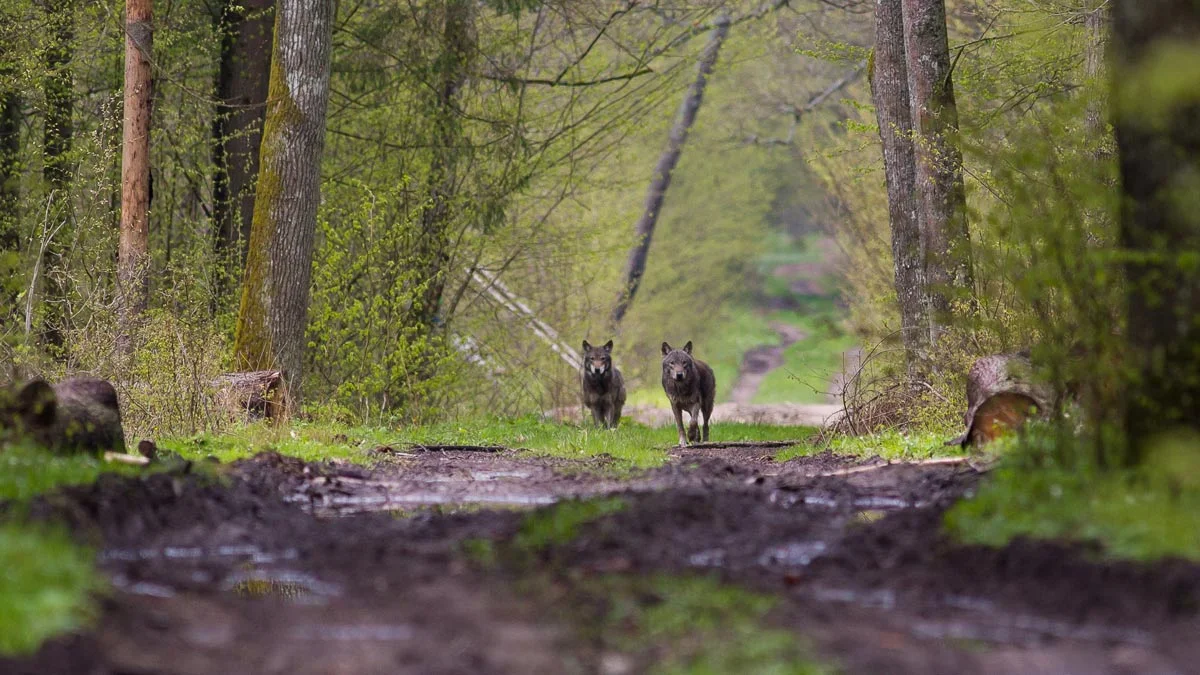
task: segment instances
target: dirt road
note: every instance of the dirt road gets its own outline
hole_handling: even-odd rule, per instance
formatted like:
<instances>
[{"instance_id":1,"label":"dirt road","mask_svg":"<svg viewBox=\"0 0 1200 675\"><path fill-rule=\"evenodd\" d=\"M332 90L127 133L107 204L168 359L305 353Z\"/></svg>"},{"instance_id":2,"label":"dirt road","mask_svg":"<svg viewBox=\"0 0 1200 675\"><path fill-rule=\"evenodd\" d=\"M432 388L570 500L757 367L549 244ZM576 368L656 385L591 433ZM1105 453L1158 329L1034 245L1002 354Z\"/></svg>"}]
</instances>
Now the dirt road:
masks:
<instances>
[{"instance_id":1,"label":"dirt road","mask_svg":"<svg viewBox=\"0 0 1200 675\"><path fill-rule=\"evenodd\" d=\"M113 588L91 633L54 640L31 660L0 662L2 673L641 673L679 653L629 636L654 632L655 624L628 627L632 615L664 603L655 593L637 592L618 602L611 585L622 580L703 576L774 599L765 625L799 639L817 660L848 673L1179 673L1200 671L1200 567L1182 563L1139 565L1096 562L1088 549L1049 543L1018 542L1002 550L956 546L939 534L940 512L982 480L967 464L873 466L826 454L780 463L772 461L773 447L674 450L667 466L630 475L603 459L574 463L511 452L412 452L383 458L372 471L348 465L311 465L269 454L229 467L222 478L158 474L139 479L108 478L52 496L36 506L39 516L65 519L79 536L94 543ZM609 496L589 518L561 519L566 498ZM532 519L550 524L551 537L539 541Z\"/></svg>"}]
</instances>

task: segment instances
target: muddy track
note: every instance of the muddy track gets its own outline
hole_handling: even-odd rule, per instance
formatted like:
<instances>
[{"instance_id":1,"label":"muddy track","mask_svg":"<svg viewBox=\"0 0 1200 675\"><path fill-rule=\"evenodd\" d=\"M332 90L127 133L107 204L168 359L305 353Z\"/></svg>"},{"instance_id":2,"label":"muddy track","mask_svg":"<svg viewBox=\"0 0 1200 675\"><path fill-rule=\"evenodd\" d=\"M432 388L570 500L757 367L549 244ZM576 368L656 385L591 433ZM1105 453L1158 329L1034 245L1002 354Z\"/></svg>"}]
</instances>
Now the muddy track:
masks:
<instances>
[{"instance_id":1,"label":"muddy track","mask_svg":"<svg viewBox=\"0 0 1200 675\"><path fill-rule=\"evenodd\" d=\"M1147 565L1097 562L1086 548L1019 541L1002 550L957 546L940 535L940 513L982 478L968 465L856 464L829 454L777 463L770 447L677 449L666 466L630 476L616 474L604 459L574 462L507 452L429 452L384 460L373 469L301 462L269 454L229 467L224 478L158 474L139 479L107 479L50 496L36 505L35 517L64 520L83 539L98 547L100 564L114 586L92 631L50 642L31 660L0 662L2 673L644 673L655 659L652 651L621 654L586 628L609 611L586 581L610 575L703 574L778 597L771 622L812 642L822 658L851 673L1179 673L1200 671L1200 566L1176 562ZM481 562L472 549L506 550L530 512L558 499L618 494L626 507L583 526L578 535L527 558Z\"/></svg>"}]
</instances>

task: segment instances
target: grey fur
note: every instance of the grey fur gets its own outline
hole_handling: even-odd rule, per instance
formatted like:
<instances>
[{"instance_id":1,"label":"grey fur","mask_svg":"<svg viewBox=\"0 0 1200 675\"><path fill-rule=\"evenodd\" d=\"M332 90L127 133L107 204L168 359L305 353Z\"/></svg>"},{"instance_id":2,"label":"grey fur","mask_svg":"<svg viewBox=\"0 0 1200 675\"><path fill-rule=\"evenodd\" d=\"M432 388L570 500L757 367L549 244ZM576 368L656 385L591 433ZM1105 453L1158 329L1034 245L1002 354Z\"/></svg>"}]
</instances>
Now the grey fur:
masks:
<instances>
[{"instance_id":1,"label":"grey fur","mask_svg":"<svg viewBox=\"0 0 1200 675\"><path fill-rule=\"evenodd\" d=\"M692 442L709 441L709 423L715 400L715 375L707 364L692 356L692 342L688 341L682 349L674 349L665 341L662 345L662 385L671 405L677 428L680 447ZM682 416L684 410L688 411L690 418L689 427L685 438ZM699 414L703 413L703 436L698 428Z\"/></svg>"},{"instance_id":2,"label":"grey fur","mask_svg":"<svg viewBox=\"0 0 1200 675\"><path fill-rule=\"evenodd\" d=\"M582 344L583 348L583 365L581 374L582 396L583 405L591 411L594 420L597 425L608 428L617 428L626 396L623 378L619 370L613 366L611 355L613 344L612 339L600 347L593 347L585 339Z\"/></svg>"},{"instance_id":3,"label":"grey fur","mask_svg":"<svg viewBox=\"0 0 1200 675\"><path fill-rule=\"evenodd\" d=\"M79 377L65 380L53 386L41 380L34 380L19 388L13 386L0 388L0 437L18 438L27 437L37 443L57 452L98 452L108 450L123 452L126 447L116 391L108 381L93 378Z\"/></svg>"}]
</instances>

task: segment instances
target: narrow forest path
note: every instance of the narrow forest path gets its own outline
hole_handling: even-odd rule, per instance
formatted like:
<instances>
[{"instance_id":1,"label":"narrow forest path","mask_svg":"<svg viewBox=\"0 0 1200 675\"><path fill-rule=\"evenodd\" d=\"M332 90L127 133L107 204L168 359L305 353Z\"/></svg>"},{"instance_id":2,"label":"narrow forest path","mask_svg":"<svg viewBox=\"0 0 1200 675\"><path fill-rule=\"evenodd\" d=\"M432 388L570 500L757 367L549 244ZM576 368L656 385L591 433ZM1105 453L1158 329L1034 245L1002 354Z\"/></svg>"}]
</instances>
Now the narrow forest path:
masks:
<instances>
[{"instance_id":1,"label":"narrow forest path","mask_svg":"<svg viewBox=\"0 0 1200 675\"><path fill-rule=\"evenodd\" d=\"M778 344L757 346L744 354L737 378L730 392L730 402L741 405L749 405L756 394L763 379L772 371L782 366L784 362L783 353L786 348L805 338L806 334L799 328L777 321L771 323L771 327L779 336Z\"/></svg>"},{"instance_id":2,"label":"narrow forest path","mask_svg":"<svg viewBox=\"0 0 1200 675\"><path fill-rule=\"evenodd\" d=\"M703 646L685 638L672 643L655 620L670 603L664 593L684 582L710 589L686 602L710 601L714 582L771 599L760 629L810 650L809 657L851 673L1185 673L1200 663L1199 622L1200 566L1180 562L1145 565L1103 563L1081 547L1023 541L998 550L956 545L940 531L941 512L975 486L981 475L966 463L894 464L823 454L777 463L775 445L711 446L671 449L665 466L640 472L612 471L612 459L563 460L509 450L485 452L422 450L382 451L375 467L307 463L267 453L224 469L222 479L186 474L117 478L63 491L35 505L35 516L61 519L98 546L100 564L113 589L90 631L52 641L30 659L0 662L3 673L299 673L641 673L666 660L688 660L696 649L740 649L750 634L708 633Z\"/></svg>"}]
</instances>

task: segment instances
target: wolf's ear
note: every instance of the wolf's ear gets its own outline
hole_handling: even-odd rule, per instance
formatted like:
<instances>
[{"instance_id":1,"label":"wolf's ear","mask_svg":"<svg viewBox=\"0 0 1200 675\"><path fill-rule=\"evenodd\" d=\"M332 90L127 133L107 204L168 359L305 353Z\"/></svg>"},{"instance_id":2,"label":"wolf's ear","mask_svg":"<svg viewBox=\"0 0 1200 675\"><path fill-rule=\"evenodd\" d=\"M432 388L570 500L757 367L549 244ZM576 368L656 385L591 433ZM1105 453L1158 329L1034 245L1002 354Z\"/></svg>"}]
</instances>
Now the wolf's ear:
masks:
<instances>
[{"instance_id":1,"label":"wolf's ear","mask_svg":"<svg viewBox=\"0 0 1200 675\"><path fill-rule=\"evenodd\" d=\"M683 348L683 352L684 351L690 355L692 352L692 348L693 346L691 341L689 340L685 345Z\"/></svg>"},{"instance_id":2,"label":"wolf's ear","mask_svg":"<svg viewBox=\"0 0 1200 675\"><path fill-rule=\"evenodd\" d=\"M49 384L42 380L34 380L23 387L17 395L17 406L26 421L39 426L47 426L52 425L55 417L57 404L56 396Z\"/></svg>"},{"instance_id":3,"label":"wolf's ear","mask_svg":"<svg viewBox=\"0 0 1200 675\"><path fill-rule=\"evenodd\" d=\"M668 354L672 350L669 344L665 340L662 344L662 353L664 356Z\"/></svg>"},{"instance_id":4,"label":"wolf's ear","mask_svg":"<svg viewBox=\"0 0 1200 675\"><path fill-rule=\"evenodd\" d=\"M612 341L611 339L603 346L606 352L611 353L614 345L613 339Z\"/></svg>"},{"instance_id":5,"label":"wolf's ear","mask_svg":"<svg viewBox=\"0 0 1200 675\"><path fill-rule=\"evenodd\" d=\"M582 348L584 352L590 351L591 347L587 340L583 340L582 344Z\"/></svg>"}]
</instances>

